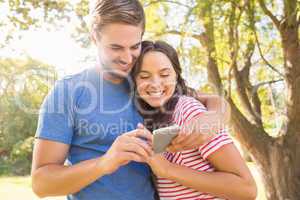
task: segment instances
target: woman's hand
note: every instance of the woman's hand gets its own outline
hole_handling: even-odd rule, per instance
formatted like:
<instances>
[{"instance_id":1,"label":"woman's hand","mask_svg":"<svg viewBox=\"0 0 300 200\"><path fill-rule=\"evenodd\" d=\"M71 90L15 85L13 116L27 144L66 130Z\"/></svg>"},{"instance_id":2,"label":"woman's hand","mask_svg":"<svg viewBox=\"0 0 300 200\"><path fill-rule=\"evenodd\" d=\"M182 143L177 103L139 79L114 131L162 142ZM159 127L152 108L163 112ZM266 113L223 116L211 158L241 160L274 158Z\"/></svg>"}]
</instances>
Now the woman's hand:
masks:
<instances>
[{"instance_id":1,"label":"woman's hand","mask_svg":"<svg viewBox=\"0 0 300 200\"><path fill-rule=\"evenodd\" d=\"M155 154L149 158L147 162L151 168L154 174L157 176L166 178L168 173L168 170L170 170L172 163L171 163L161 154Z\"/></svg>"}]
</instances>

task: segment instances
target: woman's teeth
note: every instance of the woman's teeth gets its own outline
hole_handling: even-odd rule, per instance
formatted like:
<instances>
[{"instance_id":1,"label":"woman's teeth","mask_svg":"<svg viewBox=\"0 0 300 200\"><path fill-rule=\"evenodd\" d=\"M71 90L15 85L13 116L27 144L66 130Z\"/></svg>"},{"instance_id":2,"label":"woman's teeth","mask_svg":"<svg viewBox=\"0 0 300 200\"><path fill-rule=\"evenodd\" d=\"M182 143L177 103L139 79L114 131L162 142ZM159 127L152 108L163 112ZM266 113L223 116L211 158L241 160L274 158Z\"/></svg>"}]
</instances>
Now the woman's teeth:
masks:
<instances>
[{"instance_id":1,"label":"woman's teeth","mask_svg":"<svg viewBox=\"0 0 300 200\"><path fill-rule=\"evenodd\" d=\"M160 97L163 93L163 91L158 91L160 92L148 92L148 95L155 97Z\"/></svg>"}]
</instances>

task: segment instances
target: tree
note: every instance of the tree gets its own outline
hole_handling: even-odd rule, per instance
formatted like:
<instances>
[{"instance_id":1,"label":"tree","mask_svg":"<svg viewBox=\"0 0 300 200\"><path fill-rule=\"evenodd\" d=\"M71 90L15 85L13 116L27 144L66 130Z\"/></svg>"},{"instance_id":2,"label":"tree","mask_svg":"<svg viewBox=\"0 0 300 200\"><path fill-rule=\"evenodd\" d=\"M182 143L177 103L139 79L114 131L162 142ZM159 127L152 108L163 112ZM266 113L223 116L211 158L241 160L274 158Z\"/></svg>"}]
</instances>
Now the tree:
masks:
<instances>
[{"instance_id":1,"label":"tree","mask_svg":"<svg viewBox=\"0 0 300 200\"><path fill-rule=\"evenodd\" d=\"M35 134L39 108L44 98L57 76L53 67L29 58L25 59L1 59L0 62L0 113L0 153L1 157L0 162L2 167L8 165L7 169L1 169L0 173L28 174L30 172L32 148L33 144L33 137Z\"/></svg>"},{"instance_id":2,"label":"tree","mask_svg":"<svg viewBox=\"0 0 300 200\"><path fill-rule=\"evenodd\" d=\"M232 109L232 117L231 122L237 139L249 152L261 170L267 192L268 199L298 199L300 195L298 189L300 185L299 170L300 159L298 146L300 142L300 110L300 95L297 89L300 85L300 53L299 40L300 6L298 0L280 0L276 1L266 0L205 0L182 1L176 0L143 0L147 17L147 27L146 38L160 38L168 40L170 36L178 41L177 48L184 66L190 70L190 74L196 74L195 79L199 80L199 74L206 76L203 72L203 65L207 69L208 84L202 83L202 89L212 90L226 97ZM25 1L11 0L7 1L0 1L0 5L5 5L10 12L0 24L1 33L6 33L8 39L14 36L6 30L15 29L25 30L47 24L56 24L58 28L76 17L79 21L77 32L73 34L83 45L88 46L87 33L87 23L83 20L89 13L88 5L89 1L85 0L78 1L75 5L67 1L54 1L50 0L42 1L31 0ZM30 15L33 9L40 12L40 16ZM1 86L8 83L2 80ZM0 41L2 47L6 46ZM6 103L1 109L6 108Z\"/></svg>"},{"instance_id":3,"label":"tree","mask_svg":"<svg viewBox=\"0 0 300 200\"><path fill-rule=\"evenodd\" d=\"M234 129L235 135L239 141L249 152L261 170L266 189L267 199L300 199L300 180L299 176L300 152L299 146L300 142L300 95L299 91L300 85L300 62L299 29L300 18L299 14L300 4L295 0L283 1L245 0L209 1L195 1L191 4L185 4L181 1L160 1L161 4L167 5L174 10L183 10L182 7L186 8L186 23L178 26L171 26L156 35L173 34L192 38L200 43L205 48L206 54L208 79L217 93L225 96L230 104L232 111L231 123ZM275 105L272 109L272 102L278 105L283 105L283 109L277 108L284 113L276 115L279 121L283 118L280 130L274 130L277 121L269 113L279 113ZM272 95L266 96L267 90L271 90ZM148 4L157 4L157 1L148 1ZM180 26L186 27L183 31ZM284 87L285 93L281 91Z\"/></svg>"},{"instance_id":4,"label":"tree","mask_svg":"<svg viewBox=\"0 0 300 200\"><path fill-rule=\"evenodd\" d=\"M0 48L4 49L11 40L21 38L23 31L42 28L53 29L63 29L66 24L71 23L75 23L77 27L73 35L74 38L84 46L87 46L91 43L87 40L88 36L86 34L88 30L88 26L84 19L84 17L88 15L89 11L89 0L82 0L75 3L70 1L64 0L45 0L41 1L35 0L26 0L22 1L18 0L12 0L2 1L0 0L0 4L2 11L4 15L0 15L0 30L2 34L0 38Z\"/></svg>"}]
</instances>

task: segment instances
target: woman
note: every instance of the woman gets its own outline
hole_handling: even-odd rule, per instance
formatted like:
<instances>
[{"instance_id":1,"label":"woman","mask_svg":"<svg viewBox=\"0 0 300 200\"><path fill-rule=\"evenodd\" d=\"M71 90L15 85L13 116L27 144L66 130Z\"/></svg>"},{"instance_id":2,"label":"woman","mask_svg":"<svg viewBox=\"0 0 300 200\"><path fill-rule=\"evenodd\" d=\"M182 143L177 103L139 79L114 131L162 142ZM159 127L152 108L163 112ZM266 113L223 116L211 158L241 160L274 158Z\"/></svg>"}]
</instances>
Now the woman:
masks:
<instances>
[{"instance_id":1,"label":"woman","mask_svg":"<svg viewBox=\"0 0 300 200\"><path fill-rule=\"evenodd\" d=\"M160 199L224 199L255 199L256 195L256 186L250 172L235 146L225 130L220 130L217 134L206 143L196 148L179 152L165 152L163 155L157 154L153 156L147 161L153 172L157 176L156 185ZM137 107L144 118L146 127L151 131L157 128L170 125L175 123L180 126L185 126L191 123L198 126L197 119L206 109L202 104L193 97L193 91L186 86L185 82L181 76L181 69L176 50L166 43L161 41L154 42L144 41L142 44L142 51L131 74L135 84L136 92Z\"/></svg>"}]
</instances>

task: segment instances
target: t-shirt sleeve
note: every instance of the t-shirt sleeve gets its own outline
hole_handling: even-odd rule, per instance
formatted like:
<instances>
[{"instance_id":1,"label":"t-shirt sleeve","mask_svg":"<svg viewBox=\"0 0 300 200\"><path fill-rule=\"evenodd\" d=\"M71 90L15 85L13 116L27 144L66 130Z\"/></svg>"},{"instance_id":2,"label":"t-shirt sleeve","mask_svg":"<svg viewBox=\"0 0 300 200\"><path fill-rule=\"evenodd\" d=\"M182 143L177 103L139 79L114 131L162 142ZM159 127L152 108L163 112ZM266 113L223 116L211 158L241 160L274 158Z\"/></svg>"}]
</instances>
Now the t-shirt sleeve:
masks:
<instances>
[{"instance_id":1,"label":"t-shirt sleeve","mask_svg":"<svg viewBox=\"0 0 300 200\"><path fill-rule=\"evenodd\" d=\"M206 159L215 152L220 149L224 146L228 144L234 143L233 142L233 141L228 134L228 132L224 129L223 129L219 131L218 134L209 141L201 146L200 145L199 151L204 160L205 159Z\"/></svg>"},{"instance_id":2,"label":"t-shirt sleeve","mask_svg":"<svg viewBox=\"0 0 300 200\"><path fill-rule=\"evenodd\" d=\"M179 100L174 113L174 120L178 125L183 126L181 125L186 125L192 120L198 118L202 114L207 111L207 110L203 104L197 100L191 97L182 96ZM227 144L233 143L232 139L230 137L225 129L219 131L216 136L211 139L211 140L204 144L199 147L199 151L201 155L204 159L207 159L207 157L215 152L222 147Z\"/></svg>"},{"instance_id":3,"label":"t-shirt sleeve","mask_svg":"<svg viewBox=\"0 0 300 200\"><path fill-rule=\"evenodd\" d=\"M196 118L201 115L201 113L205 112L206 110L205 106L202 104L197 100L191 97L188 97L184 96L179 99L178 104L175 109L174 116L174 121L180 126L185 125L191 121L191 120Z\"/></svg>"},{"instance_id":4,"label":"t-shirt sleeve","mask_svg":"<svg viewBox=\"0 0 300 200\"><path fill-rule=\"evenodd\" d=\"M50 140L59 142L67 144L71 144L73 133L74 115L72 103L71 92L67 89L69 88L66 80L57 81L54 87L51 92L47 95L40 109L37 129L35 137L37 138Z\"/></svg>"}]
</instances>

